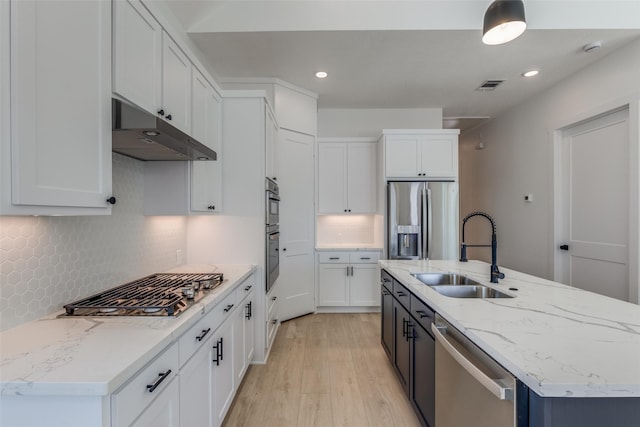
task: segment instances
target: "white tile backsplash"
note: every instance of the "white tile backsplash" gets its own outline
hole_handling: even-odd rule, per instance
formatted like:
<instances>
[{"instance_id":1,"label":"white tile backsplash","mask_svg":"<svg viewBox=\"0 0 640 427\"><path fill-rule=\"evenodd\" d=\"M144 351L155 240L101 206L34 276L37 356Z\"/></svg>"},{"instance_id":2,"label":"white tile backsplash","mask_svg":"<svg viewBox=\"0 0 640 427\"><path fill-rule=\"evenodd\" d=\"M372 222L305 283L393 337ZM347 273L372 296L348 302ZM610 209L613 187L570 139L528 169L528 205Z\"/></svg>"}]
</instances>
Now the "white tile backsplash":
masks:
<instances>
[{"instance_id":1,"label":"white tile backsplash","mask_svg":"<svg viewBox=\"0 0 640 427\"><path fill-rule=\"evenodd\" d=\"M380 215L319 215L317 218L317 230L316 245L319 247L325 247L335 245L338 247L345 245L377 246L382 247L381 234L379 229L381 224Z\"/></svg>"},{"instance_id":2,"label":"white tile backsplash","mask_svg":"<svg viewBox=\"0 0 640 427\"><path fill-rule=\"evenodd\" d=\"M143 175L144 163L118 154L113 154L113 192L117 199L110 216L60 217L0 217L0 331L60 310L64 304L145 275L166 270L176 265L176 251L181 249L184 259L186 254L186 217L143 217Z\"/></svg>"}]
</instances>

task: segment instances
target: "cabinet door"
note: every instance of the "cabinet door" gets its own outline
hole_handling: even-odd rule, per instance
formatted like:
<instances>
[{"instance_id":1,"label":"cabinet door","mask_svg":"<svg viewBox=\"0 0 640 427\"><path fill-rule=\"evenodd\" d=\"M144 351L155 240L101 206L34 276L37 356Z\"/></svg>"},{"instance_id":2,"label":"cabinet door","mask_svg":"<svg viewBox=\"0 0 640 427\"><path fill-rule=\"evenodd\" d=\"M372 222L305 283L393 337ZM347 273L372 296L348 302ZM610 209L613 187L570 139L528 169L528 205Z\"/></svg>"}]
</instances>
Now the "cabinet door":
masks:
<instances>
[{"instance_id":1,"label":"cabinet door","mask_svg":"<svg viewBox=\"0 0 640 427\"><path fill-rule=\"evenodd\" d=\"M346 144L348 153L347 158L347 208L350 213L375 213L377 206L377 186L378 182L377 171L377 143L350 143Z\"/></svg>"},{"instance_id":2,"label":"cabinet door","mask_svg":"<svg viewBox=\"0 0 640 427\"><path fill-rule=\"evenodd\" d=\"M420 143L420 150L421 172L424 176L438 178L456 177L458 166L458 155L457 136L450 136L446 135L442 136L434 135L423 137Z\"/></svg>"},{"instance_id":3,"label":"cabinet door","mask_svg":"<svg viewBox=\"0 0 640 427\"><path fill-rule=\"evenodd\" d=\"M48 206L86 208L103 208L98 213L110 213L106 200L111 194L112 155L111 150L111 14L109 2L12 1L10 5L10 38L11 138L1 143L10 144L11 166L11 181L3 179L3 193L10 194L14 205ZM3 155L10 151L3 149Z\"/></svg>"},{"instance_id":4,"label":"cabinet door","mask_svg":"<svg viewBox=\"0 0 640 427\"><path fill-rule=\"evenodd\" d=\"M212 426L212 413L211 403L213 399L212 378L212 373L213 367L212 362L213 356L212 349L213 339L209 338L189 361L180 371L179 379L180 387L180 425L185 426Z\"/></svg>"},{"instance_id":5,"label":"cabinet door","mask_svg":"<svg viewBox=\"0 0 640 427\"><path fill-rule=\"evenodd\" d=\"M379 306L380 285L379 272L376 264L351 264L352 274L349 279L349 301L351 306Z\"/></svg>"},{"instance_id":6,"label":"cabinet door","mask_svg":"<svg viewBox=\"0 0 640 427\"><path fill-rule=\"evenodd\" d=\"M222 162L221 143L222 121L222 102L215 90L198 70L193 67L192 110L192 136L215 151L219 158L215 161L191 161L191 212L205 213L222 212L221 190L222 186Z\"/></svg>"},{"instance_id":7,"label":"cabinet door","mask_svg":"<svg viewBox=\"0 0 640 427\"><path fill-rule=\"evenodd\" d=\"M318 145L318 213L324 214L339 213L347 212L347 193L346 189L347 173L347 146L343 143L322 143Z\"/></svg>"},{"instance_id":8,"label":"cabinet door","mask_svg":"<svg viewBox=\"0 0 640 427\"><path fill-rule=\"evenodd\" d=\"M349 264L320 264L318 269L319 273L318 290L318 306L345 306L349 304L348 283L348 278L347 273Z\"/></svg>"},{"instance_id":9,"label":"cabinet door","mask_svg":"<svg viewBox=\"0 0 640 427\"><path fill-rule=\"evenodd\" d=\"M225 415L232 401L234 389L233 352L234 348L233 335L234 337L233 322L230 318L220 327L214 337L213 346L213 372L212 376L213 390L213 402L212 407L214 412L213 417L214 421L213 425L221 425Z\"/></svg>"},{"instance_id":10,"label":"cabinet door","mask_svg":"<svg viewBox=\"0 0 640 427\"><path fill-rule=\"evenodd\" d=\"M137 427L177 427L181 425L179 416L180 412L179 406L180 402L180 396L179 381L174 378L171 382L151 404L147 408L141 416L130 425ZM205 425L203 424L186 424L189 425Z\"/></svg>"},{"instance_id":11,"label":"cabinet door","mask_svg":"<svg viewBox=\"0 0 640 427\"><path fill-rule=\"evenodd\" d=\"M412 371L411 384L411 400L418 413L427 426L435 426L435 340L425 329L417 325L411 328L412 353L411 362Z\"/></svg>"},{"instance_id":12,"label":"cabinet door","mask_svg":"<svg viewBox=\"0 0 640 427\"><path fill-rule=\"evenodd\" d=\"M254 341L255 333L255 311L256 309L254 301L254 293L252 292L250 296L245 301L243 309L244 321L244 356L246 369L252 363L255 350L255 345Z\"/></svg>"},{"instance_id":13,"label":"cabinet door","mask_svg":"<svg viewBox=\"0 0 640 427\"><path fill-rule=\"evenodd\" d=\"M391 292L382 285L381 300L382 307L381 318L381 342L390 360L393 361L393 334L394 328L393 305L393 298Z\"/></svg>"},{"instance_id":14,"label":"cabinet door","mask_svg":"<svg viewBox=\"0 0 640 427\"><path fill-rule=\"evenodd\" d=\"M420 137L416 135L408 135L404 136L385 136L385 171L386 177L404 178L405 177L417 177L420 170L420 159L418 156Z\"/></svg>"},{"instance_id":15,"label":"cabinet door","mask_svg":"<svg viewBox=\"0 0 640 427\"><path fill-rule=\"evenodd\" d=\"M410 328L410 314L394 299L393 304L394 328L395 332L394 337L394 350L393 354L394 358L393 363L406 394L409 395L410 379L410 344L407 333Z\"/></svg>"},{"instance_id":16,"label":"cabinet door","mask_svg":"<svg viewBox=\"0 0 640 427\"><path fill-rule=\"evenodd\" d=\"M266 176L277 182L279 175L279 164L278 160L279 152L278 150L279 146L279 132L274 118L269 108L265 108L265 112L266 118L265 123L266 127L265 138L266 168Z\"/></svg>"},{"instance_id":17,"label":"cabinet door","mask_svg":"<svg viewBox=\"0 0 640 427\"><path fill-rule=\"evenodd\" d=\"M166 32L162 32L162 39L163 49L162 60L163 64L162 69L162 109L164 113L163 117L170 123L184 132L190 135L191 127L190 115L191 107L191 63L187 57Z\"/></svg>"},{"instance_id":18,"label":"cabinet door","mask_svg":"<svg viewBox=\"0 0 640 427\"><path fill-rule=\"evenodd\" d=\"M113 51L113 92L155 115L161 106L161 57L162 29L160 25L146 9L139 0L114 0L113 5L113 25L114 31L113 38L114 42Z\"/></svg>"},{"instance_id":19,"label":"cabinet door","mask_svg":"<svg viewBox=\"0 0 640 427\"><path fill-rule=\"evenodd\" d=\"M245 312L244 305L236 309L232 317L234 338L233 339L233 361L234 381L234 385L238 385L242 380L242 378L247 367L246 363L244 346L245 344L244 333L245 335L244 326L245 326L244 317Z\"/></svg>"}]
</instances>

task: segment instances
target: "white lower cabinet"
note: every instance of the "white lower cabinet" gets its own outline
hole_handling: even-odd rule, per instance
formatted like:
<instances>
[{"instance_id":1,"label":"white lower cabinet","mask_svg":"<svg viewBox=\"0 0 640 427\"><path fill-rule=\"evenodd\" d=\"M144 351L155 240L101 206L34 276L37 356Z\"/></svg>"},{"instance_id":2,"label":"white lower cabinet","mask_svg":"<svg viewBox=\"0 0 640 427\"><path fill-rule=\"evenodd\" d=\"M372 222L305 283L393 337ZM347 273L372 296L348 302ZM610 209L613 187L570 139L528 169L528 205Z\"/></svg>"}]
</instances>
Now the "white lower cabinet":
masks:
<instances>
[{"instance_id":1,"label":"white lower cabinet","mask_svg":"<svg viewBox=\"0 0 640 427\"><path fill-rule=\"evenodd\" d=\"M196 353L183 367L180 371L179 383L180 385L180 426L213 426L213 416L212 405L214 397L212 385L213 361L213 335L211 335Z\"/></svg>"},{"instance_id":2,"label":"white lower cabinet","mask_svg":"<svg viewBox=\"0 0 640 427\"><path fill-rule=\"evenodd\" d=\"M182 423L179 416L180 411L179 404L180 396L179 381L176 379L172 379L165 389L132 425L136 427L174 427L196 425L206 425L204 424L186 424Z\"/></svg>"},{"instance_id":3,"label":"white lower cabinet","mask_svg":"<svg viewBox=\"0 0 640 427\"><path fill-rule=\"evenodd\" d=\"M213 425L217 426L221 425L227 411L231 404L235 392L234 383L233 358L234 338L238 338L235 333L233 320L229 318L218 330L214 336L213 351L213 372L212 376L213 396Z\"/></svg>"},{"instance_id":4,"label":"white lower cabinet","mask_svg":"<svg viewBox=\"0 0 640 427\"><path fill-rule=\"evenodd\" d=\"M379 296L380 292L379 285L379 271L377 262L380 257L380 252L327 252L318 254L318 307L376 307L380 305Z\"/></svg>"}]
</instances>

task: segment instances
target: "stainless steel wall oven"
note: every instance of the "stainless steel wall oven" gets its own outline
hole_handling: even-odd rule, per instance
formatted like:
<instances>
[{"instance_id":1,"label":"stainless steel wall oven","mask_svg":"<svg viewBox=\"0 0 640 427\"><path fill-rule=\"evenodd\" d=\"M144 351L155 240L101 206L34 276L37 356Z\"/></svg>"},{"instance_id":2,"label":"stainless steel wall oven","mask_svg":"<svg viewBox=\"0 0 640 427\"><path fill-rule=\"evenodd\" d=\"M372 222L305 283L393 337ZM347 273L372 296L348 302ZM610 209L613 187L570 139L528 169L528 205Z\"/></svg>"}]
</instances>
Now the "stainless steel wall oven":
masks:
<instances>
[{"instance_id":1,"label":"stainless steel wall oven","mask_svg":"<svg viewBox=\"0 0 640 427\"><path fill-rule=\"evenodd\" d=\"M270 179L266 177L266 209L265 213L266 223L266 289L267 293L274 284L278 277L279 273L279 239L280 235L279 228L279 202L280 202L278 185Z\"/></svg>"}]
</instances>

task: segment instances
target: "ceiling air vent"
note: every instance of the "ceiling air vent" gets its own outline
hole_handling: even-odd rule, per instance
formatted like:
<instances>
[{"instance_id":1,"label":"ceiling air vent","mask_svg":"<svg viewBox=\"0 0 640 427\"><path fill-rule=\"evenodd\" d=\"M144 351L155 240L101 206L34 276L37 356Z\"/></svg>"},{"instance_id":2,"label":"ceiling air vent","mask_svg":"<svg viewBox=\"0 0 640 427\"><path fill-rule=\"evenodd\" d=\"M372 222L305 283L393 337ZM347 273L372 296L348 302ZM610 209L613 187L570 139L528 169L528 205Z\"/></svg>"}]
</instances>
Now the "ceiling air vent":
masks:
<instances>
[{"instance_id":1,"label":"ceiling air vent","mask_svg":"<svg viewBox=\"0 0 640 427\"><path fill-rule=\"evenodd\" d=\"M486 80L475 90L484 91L491 91L493 90L505 81L506 80Z\"/></svg>"}]
</instances>

